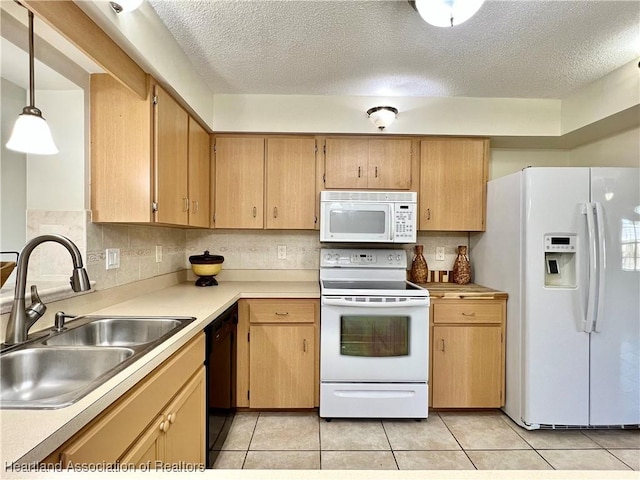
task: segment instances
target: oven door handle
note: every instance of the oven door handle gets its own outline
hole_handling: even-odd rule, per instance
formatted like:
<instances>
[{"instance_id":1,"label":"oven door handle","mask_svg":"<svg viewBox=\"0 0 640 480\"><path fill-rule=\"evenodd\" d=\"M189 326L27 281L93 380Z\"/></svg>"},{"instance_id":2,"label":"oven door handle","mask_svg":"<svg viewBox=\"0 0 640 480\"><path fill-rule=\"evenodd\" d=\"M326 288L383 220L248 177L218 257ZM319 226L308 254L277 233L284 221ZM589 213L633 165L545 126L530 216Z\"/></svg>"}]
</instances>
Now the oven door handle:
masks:
<instances>
[{"instance_id":1,"label":"oven door handle","mask_svg":"<svg viewBox=\"0 0 640 480\"><path fill-rule=\"evenodd\" d=\"M322 297L322 305L335 306L341 306L367 308L392 308L413 307L420 306L429 307L429 298L410 299L402 301L378 302L373 302L367 301L365 302L348 300L341 298L332 298Z\"/></svg>"}]
</instances>

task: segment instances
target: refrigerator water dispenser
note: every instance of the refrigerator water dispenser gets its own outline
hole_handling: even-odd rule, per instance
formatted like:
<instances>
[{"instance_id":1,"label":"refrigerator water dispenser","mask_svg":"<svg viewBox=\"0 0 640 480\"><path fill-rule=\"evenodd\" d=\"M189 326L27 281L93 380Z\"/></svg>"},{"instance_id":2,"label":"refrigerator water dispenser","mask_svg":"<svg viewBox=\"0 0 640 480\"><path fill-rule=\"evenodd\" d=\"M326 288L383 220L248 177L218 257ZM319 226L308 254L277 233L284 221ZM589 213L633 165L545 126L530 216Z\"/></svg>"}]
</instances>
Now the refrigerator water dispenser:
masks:
<instances>
[{"instance_id":1,"label":"refrigerator water dispenser","mask_svg":"<svg viewBox=\"0 0 640 480\"><path fill-rule=\"evenodd\" d=\"M547 234L544 236L545 262L545 287L560 288L574 288L577 286L576 279L576 234Z\"/></svg>"}]
</instances>

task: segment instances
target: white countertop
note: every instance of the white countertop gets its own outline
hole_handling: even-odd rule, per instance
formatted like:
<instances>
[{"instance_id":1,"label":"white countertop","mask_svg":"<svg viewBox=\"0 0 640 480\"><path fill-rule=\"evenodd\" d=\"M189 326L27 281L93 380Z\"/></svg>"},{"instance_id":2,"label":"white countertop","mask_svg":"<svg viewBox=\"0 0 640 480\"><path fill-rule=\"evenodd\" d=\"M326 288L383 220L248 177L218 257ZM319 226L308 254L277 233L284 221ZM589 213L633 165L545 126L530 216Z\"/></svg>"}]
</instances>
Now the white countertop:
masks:
<instances>
[{"instance_id":1,"label":"white countertop","mask_svg":"<svg viewBox=\"0 0 640 480\"><path fill-rule=\"evenodd\" d=\"M0 410L0 455L2 469L11 462L26 463L40 461L72 436L203 329L209 323L240 298L319 298L319 283L309 282L225 282L215 287L196 287L190 282L167 288L98 310L91 314L162 316L194 316L196 320L166 341L74 404L64 408L47 410L7 409Z\"/></svg>"}]
</instances>

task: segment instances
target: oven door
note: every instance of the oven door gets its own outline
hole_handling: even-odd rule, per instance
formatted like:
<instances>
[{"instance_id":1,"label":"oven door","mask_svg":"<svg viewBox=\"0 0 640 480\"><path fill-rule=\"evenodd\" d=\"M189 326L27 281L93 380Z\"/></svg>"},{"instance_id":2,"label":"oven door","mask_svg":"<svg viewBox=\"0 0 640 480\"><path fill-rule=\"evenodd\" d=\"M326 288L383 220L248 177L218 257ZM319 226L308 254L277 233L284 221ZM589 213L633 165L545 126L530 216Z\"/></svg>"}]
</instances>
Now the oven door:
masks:
<instances>
[{"instance_id":1,"label":"oven door","mask_svg":"<svg viewBox=\"0 0 640 480\"><path fill-rule=\"evenodd\" d=\"M325 242L391 242L393 238L393 226L394 207L392 203L372 202L357 203L325 201L321 203L320 228L320 241Z\"/></svg>"},{"instance_id":2,"label":"oven door","mask_svg":"<svg viewBox=\"0 0 640 480\"><path fill-rule=\"evenodd\" d=\"M428 377L428 326L429 298L421 297L368 297L324 296L322 300L321 321L321 382L426 382Z\"/></svg>"}]
</instances>

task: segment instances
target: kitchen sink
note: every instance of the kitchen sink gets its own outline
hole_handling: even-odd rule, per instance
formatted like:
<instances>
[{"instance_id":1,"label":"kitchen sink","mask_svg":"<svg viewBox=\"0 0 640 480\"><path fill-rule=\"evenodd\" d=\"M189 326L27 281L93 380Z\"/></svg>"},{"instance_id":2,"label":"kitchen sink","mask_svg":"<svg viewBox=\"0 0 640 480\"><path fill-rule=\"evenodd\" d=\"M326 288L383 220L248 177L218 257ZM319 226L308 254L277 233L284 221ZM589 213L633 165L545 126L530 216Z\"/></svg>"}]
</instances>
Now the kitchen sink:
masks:
<instances>
[{"instance_id":1,"label":"kitchen sink","mask_svg":"<svg viewBox=\"0 0 640 480\"><path fill-rule=\"evenodd\" d=\"M0 355L0 408L52 409L65 407L77 401L195 320L190 317L84 316L68 322L64 331L35 332L31 339L21 345L10 347Z\"/></svg>"},{"instance_id":2,"label":"kitchen sink","mask_svg":"<svg viewBox=\"0 0 640 480\"><path fill-rule=\"evenodd\" d=\"M26 348L26 349L10 352L0 356L1 385L0 392L0 400L5 408L20 406L40 405L45 408L49 406L63 406L68 404L79 395L85 393L95 380L101 378L104 374L120 365L134 354L134 350L127 348Z\"/></svg>"},{"instance_id":3,"label":"kitchen sink","mask_svg":"<svg viewBox=\"0 0 640 480\"><path fill-rule=\"evenodd\" d=\"M49 346L130 346L144 344L155 341L180 326L182 322L177 319L163 318L103 318L66 331L47 339L43 343Z\"/></svg>"}]
</instances>

